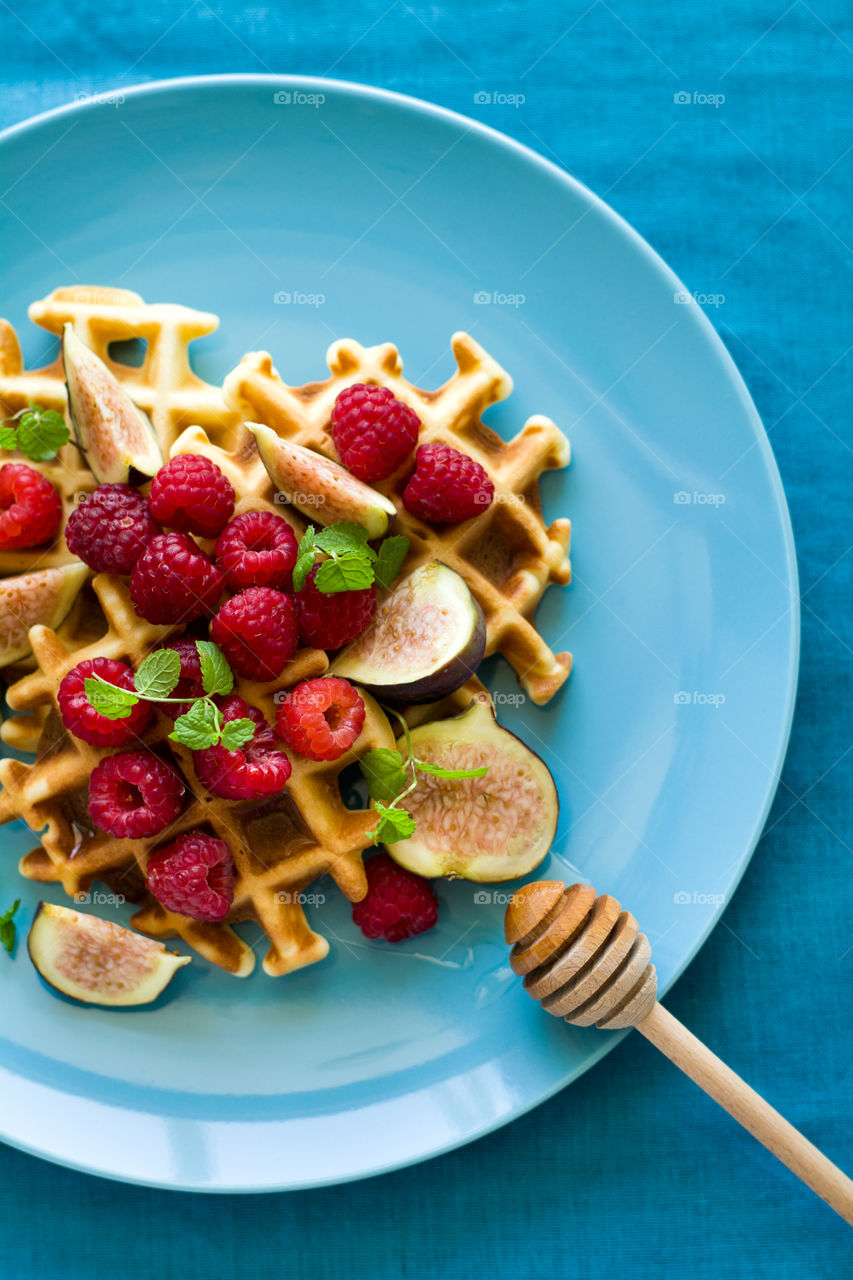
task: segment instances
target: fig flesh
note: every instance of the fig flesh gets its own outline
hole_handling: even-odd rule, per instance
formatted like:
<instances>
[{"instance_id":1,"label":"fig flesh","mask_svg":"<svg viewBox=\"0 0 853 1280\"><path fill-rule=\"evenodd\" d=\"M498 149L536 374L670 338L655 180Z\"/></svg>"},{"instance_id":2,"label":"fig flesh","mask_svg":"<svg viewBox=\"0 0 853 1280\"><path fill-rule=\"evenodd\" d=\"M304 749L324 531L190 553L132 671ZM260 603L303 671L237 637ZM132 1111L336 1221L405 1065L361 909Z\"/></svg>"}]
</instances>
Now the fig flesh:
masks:
<instances>
[{"instance_id":1,"label":"fig flesh","mask_svg":"<svg viewBox=\"0 0 853 1280\"><path fill-rule=\"evenodd\" d=\"M394 703L412 703L437 700L456 690L473 675L483 657L486 640L486 627L483 613L461 575L436 559L425 564L398 583L378 607L371 627L334 663L334 673L370 688L377 696Z\"/></svg>"},{"instance_id":2,"label":"fig flesh","mask_svg":"<svg viewBox=\"0 0 853 1280\"><path fill-rule=\"evenodd\" d=\"M254 436L261 459L274 485L289 503L314 522L327 526L342 521L356 522L366 528L370 539L383 536L397 510L392 501L353 476L337 463L318 453L280 437L269 427L249 422L247 426Z\"/></svg>"},{"instance_id":3,"label":"fig flesh","mask_svg":"<svg viewBox=\"0 0 853 1280\"><path fill-rule=\"evenodd\" d=\"M476 700L458 717L421 725L410 732L414 757L447 769L472 769L489 766L483 777L466 779L444 779L419 771L417 788L405 798L405 806L415 818L416 828L412 837L387 846L394 860L411 871L427 877L456 876L479 882L503 881L529 874L548 852L556 830L559 806L555 784L545 763L515 735L497 724L487 698ZM407 752L404 738L396 744L402 755Z\"/></svg>"},{"instance_id":4,"label":"fig flesh","mask_svg":"<svg viewBox=\"0 0 853 1280\"><path fill-rule=\"evenodd\" d=\"M61 993L83 1003L112 1007L128 1007L151 1003L161 994L179 968L189 963L191 958L168 953L163 943L147 938L117 924L64 907L40 903L28 936L28 951L35 968L47 983Z\"/></svg>"},{"instance_id":5,"label":"fig flesh","mask_svg":"<svg viewBox=\"0 0 853 1280\"><path fill-rule=\"evenodd\" d=\"M36 571L0 580L0 667L6 666L29 654L31 649L28 636L31 626L42 625L56 629L68 614L89 572L85 565L74 563L50 569Z\"/></svg>"},{"instance_id":6,"label":"fig flesh","mask_svg":"<svg viewBox=\"0 0 853 1280\"><path fill-rule=\"evenodd\" d=\"M153 427L147 415L137 407L104 362L77 337L70 323L65 324L62 339L62 356L67 388L69 413L77 442L84 451L90 469L99 483L127 483L133 471L150 478L164 463Z\"/></svg>"}]
</instances>

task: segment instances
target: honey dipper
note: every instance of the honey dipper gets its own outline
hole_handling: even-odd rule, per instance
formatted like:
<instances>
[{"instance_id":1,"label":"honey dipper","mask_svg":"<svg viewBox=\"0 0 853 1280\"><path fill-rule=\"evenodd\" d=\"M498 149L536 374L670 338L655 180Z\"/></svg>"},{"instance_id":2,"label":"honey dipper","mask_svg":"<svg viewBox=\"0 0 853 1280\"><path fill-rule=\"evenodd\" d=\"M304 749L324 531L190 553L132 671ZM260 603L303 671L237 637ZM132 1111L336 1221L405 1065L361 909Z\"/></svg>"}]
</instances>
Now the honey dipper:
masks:
<instances>
[{"instance_id":1,"label":"honey dipper","mask_svg":"<svg viewBox=\"0 0 853 1280\"><path fill-rule=\"evenodd\" d=\"M853 1182L825 1156L657 1002L657 980L649 942L630 913L614 898L580 882L567 887L562 881L536 881L514 892L506 911L505 939L512 947L510 960L513 971L524 978L524 988L546 1011L574 1025L611 1029L636 1028L841 1216L853 1226Z\"/></svg>"}]
</instances>

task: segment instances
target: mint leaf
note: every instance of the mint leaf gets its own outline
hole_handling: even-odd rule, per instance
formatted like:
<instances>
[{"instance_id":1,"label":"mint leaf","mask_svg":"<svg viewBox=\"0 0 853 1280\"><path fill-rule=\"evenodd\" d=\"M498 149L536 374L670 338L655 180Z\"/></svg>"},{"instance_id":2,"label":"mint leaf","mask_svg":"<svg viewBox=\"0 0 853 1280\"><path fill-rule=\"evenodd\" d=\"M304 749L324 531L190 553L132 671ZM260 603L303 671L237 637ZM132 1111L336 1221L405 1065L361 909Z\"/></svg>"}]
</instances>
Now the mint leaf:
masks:
<instances>
[{"instance_id":1,"label":"mint leaf","mask_svg":"<svg viewBox=\"0 0 853 1280\"><path fill-rule=\"evenodd\" d=\"M188 712L178 717L175 722L174 730L169 734L169 738L194 750L200 750L217 744L220 739L221 718L218 708L212 702L202 699L193 703Z\"/></svg>"},{"instance_id":2,"label":"mint leaf","mask_svg":"<svg viewBox=\"0 0 853 1280\"><path fill-rule=\"evenodd\" d=\"M0 448L6 450L15 450L18 446L18 439L16 429L3 424L0 428Z\"/></svg>"},{"instance_id":3,"label":"mint leaf","mask_svg":"<svg viewBox=\"0 0 853 1280\"><path fill-rule=\"evenodd\" d=\"M362 552L370 559L376 559L376 553L368 544L368 531L360 524L345 521L333 524L319 531L315 537L315 545L328 554L334 556L354 552Z\"/></svg>"},{"instance_id":4,"label":"mint leaf","mask_svg":"<svg viewBox=\"0 0 853 1280\"><path fill-rule=\"evenodd\" d=\"M342 521L324 528L315 535L314 545L331 558L320 565L314 580L317 589L328 594L351 590L364 589L372 585L374 578L372 564L377 558L377 554L368 544L368 531L357 523Z\"/></svg>"},{"instance_id":5,"label":"mint leaf","mask_svg":"<svg viewBox=\"0 0 853 1280\"><path fill-rule=\"evenodd\" d=\"M315 551L315 534L313 526L308 525L300 541L296 563L293 570L292 577L294 590L298 592L304 587L306 579L314 565Z\"/></svg>"},{"instance_id":6,"label":"mint leaf","mask_svg":"<svg viewBox=\"0 0 853 1280\"><path fill-rule=\"evenodd\" d=\"M375 578L377 585L387 589L400 573L409 548L409 539L403 535L396 535L385 539L381 544L377 561L374 567Z\"/></svg>"},{"instance_id":7,"label":"mint leaf","mask_svg":"<svg viewBox=\"0 0 853 1280\"><path fill-rule=\"evenodd\" d=\"M230 667L224 655L217 645L210 641L197 640L196 645L200 662L203 690L208 694L219 694L226 695L232 691L234 680Z\"/></svg>"},{"instance_id":8,"label":"mint leaf","mask_svg":"<svg viewBox=\"0 0 853 1280\"><path fill-rule=\"evenodd\" d=\"M409 786L410 776L405 770L402 755L395 750L387 748L378 748L370 750L359 762L359 768L366 782L371 799L381 801L391 801Z\"/></svg>"},{"instance_id":9,"label":"mint leaf","mask_svg":"<svg viewBox=\"0 0 853 1280\"><path fill-rule=\"evenodd\" d=\"M228 722L222 726L221 735L221 744L228 750L237 750L249 742L253 737L257 726L250 718L239 718Z\"/></svg>"},{"instance_id":10,"label":"mint leaf","mask_svg":"<svg viewBox=\"0 0 853 1280\"><path fill-rule=\"evenodd\" d=\"M180 678L181 666L180 656L175 650L165 648L150 653L141 663L134 677L134 686L138 694L147 698L156 699L168 697L175 688Z\"/></svg>"},{"instance_id":11,"label":"mint leaf","mask_svg":"<svg viewBox=\"0 0 853 1280\"><path fill-rule=\"evenodd\" d=\"M387 807L378 802L374 802L374 807L380 817L377 827L369 833L373 845L380 843L392 844L396 842L409 837L414 833L416 825L413 815L404 809Z\"/></svg>"},{"instance_id":12,"label":"mint leaf","mask_svg":"<svg viewBox=\"0 0 853 1280\"><path fill-rule=\"evenodd\" d=\"M374 578L372 567L369 561L363 552L347 552L334 559L324 561L320 566L313 582L319 591L329 594L362 589L372 586Z\"/></svg>"},{"instance_id":13,"label":"mint leaf","mask_svg":"<svg viewBox=\"0 0 853 1280\"><path fill-rule=\"evenodd\" d=\"M110 720L124 719L130 716L132 710L139 700L135 693L115 686L105 681L99 676L84 678L84 690L89 704L101 715Z\"/></svg>"},{"instance_id":14,"label":"mint leaf","mask_svg":"<svg viewBox=\"0 0 853 1280\"><path fill-rule=\"evenodd\" d=\"M35 405L20 417L17 434L17 446L24 455L35 461L44 461L54 458L59 448L67 443L70 435L69 430L61 414L55 410L45 410Z\"/></svg>"},{"instance_id":15,"label":"mint leaf","mask_svg":"<svg viewBox=\"0 0 853 1280\"><path fill-rule=\"evenodd\" d=\"M13 919L21 904L17 899L12 906L0 918L0 943L10 956L13 951L16 938L16 928Z\"/></svg>"},{"instance_id":16,"label":"mint leaf","mask_svg":"<svg viewBox=\"0 0 853 1280\"><path fill-rule=\"evenodd\" d=\"M477 778L485 776L489 770L489 765L473 769L458 769L454 770L443 768L429 762L419 760L415 760L416 769L440 778L451 779Z\"/></svg>"}]
</instances>

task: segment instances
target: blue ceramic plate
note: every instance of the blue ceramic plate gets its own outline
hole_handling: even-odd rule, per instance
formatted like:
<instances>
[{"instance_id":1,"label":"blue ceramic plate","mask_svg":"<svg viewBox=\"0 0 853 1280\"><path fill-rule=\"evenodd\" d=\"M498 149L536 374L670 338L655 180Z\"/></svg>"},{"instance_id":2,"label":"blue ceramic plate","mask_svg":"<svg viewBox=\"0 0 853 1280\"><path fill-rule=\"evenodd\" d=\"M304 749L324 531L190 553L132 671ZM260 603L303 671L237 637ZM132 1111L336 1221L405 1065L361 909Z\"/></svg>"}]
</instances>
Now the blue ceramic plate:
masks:
<instances>
[{"instance_id":1,"label":"blue ceramic plate","mask_svg":"<svg viewBox=\"0 0 853 1280\"><path fill-rule=\"evenodd\" d=\"M537 619L552 648L572 648L577 666L569 684L544 710L520 701L510 670L496 661L487 671L503 720L545 757L558 782L563 812L547 875L584 877L628 903L651 938L664 990L698 950L737 884L767 815L786 745L797 677L798 619L795 558L784 493L761 422L735 367L702 312L661 260L607 206L553 165L478 123L422 103L351 84L245 75L163 83L54 111L2 136L2 312L21 330L29 362L48 354L49 341L26 320L27 304L62 283L127 285L151 301L179 301L221 315L221 330L195 345L196 370L216 382L250 349L269 348L288 382L323 377L325 347L338 336L397 343L413 383L436 386L451 373L450 333L467 328L516 378L516 391L488 420L509 435L534 411L550 415L572 438L574 465L543 482L546 515L573 517L575 586L548 593ZM511 978L502 941L500 895L459 881L438 886L442 916L436 930L395 949L366 945L334 890L310 914L334 945L326 962L288 978L235 980L199 962L180 972L167 1002L147 1011L118 1013L75 1007L42 987L20 944L13 963L0 954L0 1131L8 1142L64 1164L125 1180L181 1189L262 1191L342 1182L417 1161L471 1140L531 1108L586 1070L612 1046L616 1037L571 1029L544 1016ZM3 829L0 904L20 894L25 932L39 893L16 875L16 858L34 842L25 830Z\"/></svg>"}]
</instances>

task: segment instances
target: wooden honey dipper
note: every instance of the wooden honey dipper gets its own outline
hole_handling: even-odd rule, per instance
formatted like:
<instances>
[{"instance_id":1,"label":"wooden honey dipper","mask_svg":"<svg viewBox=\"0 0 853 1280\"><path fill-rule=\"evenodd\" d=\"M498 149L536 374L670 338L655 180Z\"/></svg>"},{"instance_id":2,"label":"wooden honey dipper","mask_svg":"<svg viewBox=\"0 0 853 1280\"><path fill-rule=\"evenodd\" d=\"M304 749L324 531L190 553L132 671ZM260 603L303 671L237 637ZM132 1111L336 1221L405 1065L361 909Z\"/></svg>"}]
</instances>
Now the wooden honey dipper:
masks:
<instances>
[{"instance_id":1,"label":"wooden honey dipper","mask_svg":"<svg viewBox=\"0 0 853 1280\"><path fill-rule=\"evenodd\" d=\"M657 1002L657 979L649 943L633 916L614 898L582 883L568 886L559 881L537 881L514 892L505 915L505 939L512 947L510 962L515 973L523 977L525 990L548 1012L574 1025L611 1029L636 1028L849 1223L853 1226L853 1182L812 1144Z\"/></svg>"}]
</instances>

